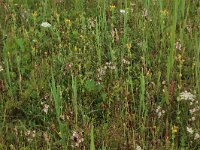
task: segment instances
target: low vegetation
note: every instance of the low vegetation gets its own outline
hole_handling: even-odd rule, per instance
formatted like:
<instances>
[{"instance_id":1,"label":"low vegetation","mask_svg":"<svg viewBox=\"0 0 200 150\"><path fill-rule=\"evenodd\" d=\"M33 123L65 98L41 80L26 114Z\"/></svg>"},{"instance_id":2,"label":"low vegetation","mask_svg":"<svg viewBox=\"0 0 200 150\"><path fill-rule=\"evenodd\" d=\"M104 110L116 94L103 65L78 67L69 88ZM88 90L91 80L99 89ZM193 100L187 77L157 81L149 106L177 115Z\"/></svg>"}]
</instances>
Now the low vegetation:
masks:
<instances>
[{"instance_id":1,"label":"low vegetation","mask_svg":"<svg viewBox=\"0 0 200 150\"><path fill-rule=\"evenodd\" d=\"M41 1L27 0L0 0L0 150L26 150L89 149L107 150L120 149L151 150L171 149L175 150L184 149L197 150L200 146L200 43L200 0L84 0L45 0Z\"/></svg>"}]
</instances>

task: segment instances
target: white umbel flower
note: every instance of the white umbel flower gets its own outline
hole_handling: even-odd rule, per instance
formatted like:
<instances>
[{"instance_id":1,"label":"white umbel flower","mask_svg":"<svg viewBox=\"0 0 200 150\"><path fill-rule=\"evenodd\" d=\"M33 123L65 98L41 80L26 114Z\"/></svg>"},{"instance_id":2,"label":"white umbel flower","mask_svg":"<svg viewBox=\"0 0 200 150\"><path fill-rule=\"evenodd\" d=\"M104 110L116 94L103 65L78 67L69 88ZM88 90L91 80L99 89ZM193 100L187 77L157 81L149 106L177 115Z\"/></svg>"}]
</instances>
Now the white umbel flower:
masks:
<instances>
[{"instance_id":1,"label":"white umbel flower","mask_svg":"<svg viewBox=\"0 0 200 150\"><path fill-rule=\"evenodd\" d=\"M196 96L191 93L186 91L182 92L181 92L179 96L180 98L180 100L187 100L194 101L195 97Z\"/></svg>"},{"instance_id":2,"label":"white umbel flower","mask_svg":"<svg viewBox=\"0 0 200 150\"><path fill-rule=\"evenodd\" d=\"M47 28L51 27L51 24L47 22L43 22L42 21L41 26Z\"/></svg>"}]
</instances>

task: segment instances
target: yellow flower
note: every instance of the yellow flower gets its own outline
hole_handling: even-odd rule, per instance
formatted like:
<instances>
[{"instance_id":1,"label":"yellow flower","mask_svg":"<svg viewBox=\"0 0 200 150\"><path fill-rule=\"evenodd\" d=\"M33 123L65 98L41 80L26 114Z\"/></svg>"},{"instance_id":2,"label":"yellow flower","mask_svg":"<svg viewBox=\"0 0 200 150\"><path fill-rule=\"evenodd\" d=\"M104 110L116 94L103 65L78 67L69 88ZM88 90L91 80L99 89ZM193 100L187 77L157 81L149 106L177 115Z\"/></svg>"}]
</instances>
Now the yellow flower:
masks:
<instances>
[{"instance_id":1,"label":"yellow flower","mask_svg":"<svg viewBox=\"0 0 200 150\"><path fill-rule=\"evenodd\" d=\"M82 35L80 35L80 37L83 41L84 40L84 36Z\"/></svg>"},{"instance_id":2,"label":"yellow flower","mask_svg":"<svg viewBox=\"0 0 200 150\"><path fill-rule=\"evenodd\" d=\"M34 47L30 47L32 48L32 52L36 52L36 48Z\"/></svg>"},{"instance_id":3,"label":"yellow flower","mask_svg":"<svg viewBox=\"0 0 200 150\"><path fill-rule=\"evenodd\" d=\"M152 73L150 69L147 71L147 77L148 75L151 76L152 74Z\"/></svg>"},{"instance_id":4,"label":"yellow flower","mask_svg":"<svg viewBox=\"0 0 200 150\"><path fill-rule=\"evenodd\" d=\"M177 133L178 131L178 127L174 125L172 128L172 133Z\"/></svg>"},{"instance_id":5,"label":"yellow flower","mask_svg":"<svg viewBox=\"0 0 200 150\"><path fill-rule=\"evenodd\" d=\"M132 46L131 43L127 43L126 46L128 50L130 50Z\"/></svg>"},{"instance_id":6,"label":"yellow flower","mask_svg":"<svg viewBox=\"0 0 200 150\"><path fill-rule=\"evenodd\" d=\"M117 7L115 5L111 5L110 8L111 12L112 11Z\"/></svg>"},{"instance_id":7,"label":"yellow flower","mask_svg":"<svg viewBox=\"0 0 200 150\"><path fill-rule=\"evenodd\" d=\"M160 12L163 17L167 17L169 13L165 8L164 10L160 10Z\"/></svg>"},{"instance_id":8,"label":"yellow flower","mask_svg":"<svg viewBox=\"0 0 200 150\"><path fill-rule=\"evenodd\" d=\"M196 64L194 61L192 64L192 68L193 68L197 65Z\"/></svg>"},{"instance_id":9,"label":"yellow flower","mask_svg":"<svg viewBox=\"0 0 200 150\"><path fill-rule=\"evenodd\" d=\"M66 25L71 26L71 20L69 19L65 19L65 24L68 24Z\"/></svg>"},{"instance_id":10,"label":"yellow flower","mask_svg":"<svg viewBox=\"0 0 200 150\"><path fill-rule=\"evenodd\" d=\"M38 15L37 11L34 11L32 14L32 15L35 19Z\"/></svg>"}]
</instances>

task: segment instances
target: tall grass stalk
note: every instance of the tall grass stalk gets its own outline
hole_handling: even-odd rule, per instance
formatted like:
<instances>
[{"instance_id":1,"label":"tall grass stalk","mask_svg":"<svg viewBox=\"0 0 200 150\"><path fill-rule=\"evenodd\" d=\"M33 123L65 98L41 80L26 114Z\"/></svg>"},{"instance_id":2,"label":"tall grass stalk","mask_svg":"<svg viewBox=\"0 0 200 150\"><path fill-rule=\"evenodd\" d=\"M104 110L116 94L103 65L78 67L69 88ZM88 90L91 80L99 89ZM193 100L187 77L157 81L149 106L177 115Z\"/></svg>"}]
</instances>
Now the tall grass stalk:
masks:
<instances>
[{"instance_id":1,"label":"tall grass stalk","mask_svg":"<svg viewBox=\"0 0 200 150\"><path fill-rule=\"evenodd\" d=\"M60 91L61 93L60 89L61 90L59 86L56 86L55 80L54 77L53 70L51 74L52 76L51 81L52 79L51 86L51 94L52 94L55 105L56 114L58 121L61 114L61 106L62 108L61 103Z\"/></svg>"},{"instance_id":2,"label":"tall grass stalk","mask_svg":"<svg viewBox=\"0 0 200 150\"><path fill-rule=\"evenodd\" d=\"M142 73L140 77L140 106L139 104L140 112L140 116L143 117L147 117L145 116L146 114L146 110L145 95L145 81L143 71L142 72Z\"/></svg>"},{"instance_id":3,"label":"tall grass stalk","mask_svg":"<svg viewBox=\"0 0 200 150\"><path fill-rule=\"evenodd\" d=\"M69 132L68 129L67 125L69 124L67 124L62 122L60 119L62 112L62 97L61 92L62 94L61 88L58 84L57 86L54 78L53 69L51 72L52 77L51 80L52 80L51 87L51 93L53 97L54 102L56 111L56 115L59 127L59 131L58 133L61 139L61 141L63 149L66 149L67 145L67 141L68 133Z\"/></svg>"},{"instance_id":4,"label":"tall grass stalk","mask_svg":"<svg viewBox=\"0 0 200 150\"><path fill-rule=\"evenodd\" d=\"M76 77L73 76L73 73L72 75L72 87L73 93L71 94L73 94L72 98L72 102L74 110L75 116L75 121L77 125L78 122L78 108L77 104L78 106L77 101L77 82Z\"/></svg>"},{"instance_id":5,"label":"tall grass stalk","mask_svg":"<svg viewBox=\"0 0 200 150\"><path fill-rule=\"evenodd\" d=\"M174 62L174 46L176 38L176 30L177 24L178 12L179 0L177 0L173 2L174 8L173 13L173 17L171 29L170 42L170 48L168 52L167 61L167 83L170 84L171 76L172 78L172 73Z\"/></svg>"},{"instance_id":6,"label":"tall grass stalk","mask_svg":"<svg viewBox=\"0 0 200 150\"><path fill-rule=\"evenodd\" d=\"M100 22L101 21L97 20L96 25L96 44L97 42L96 47L98 59L98 64L101 65L101 31L100 33L101 28L99 27L101 27Z\"/></svg>"},{"instance_id":7,"label":"tall grass stalk","mask_svg":"<svg viewBox=\"0 0 200 150\"><path fill-rule=\"evenodd\" d=\"M90 134L90 150L95 150L94 137L94 126L92 124Z\"/></svg>"},{"instance_id":8,"label":"tall grass stalk","mask_svg":"<svg viewBox=\"0 0 200 150\"><path fill-rule=\"evenodd\" d=\"M200 43L199 45L200 41L199 39L196 34L195 42L196 46L195 44L196 50L196 60L195 65L196 63L195 68L195 76L196 78L195 77L196 83L196 88L199 95L200 93Z\"/></svg>"}]
</instances>

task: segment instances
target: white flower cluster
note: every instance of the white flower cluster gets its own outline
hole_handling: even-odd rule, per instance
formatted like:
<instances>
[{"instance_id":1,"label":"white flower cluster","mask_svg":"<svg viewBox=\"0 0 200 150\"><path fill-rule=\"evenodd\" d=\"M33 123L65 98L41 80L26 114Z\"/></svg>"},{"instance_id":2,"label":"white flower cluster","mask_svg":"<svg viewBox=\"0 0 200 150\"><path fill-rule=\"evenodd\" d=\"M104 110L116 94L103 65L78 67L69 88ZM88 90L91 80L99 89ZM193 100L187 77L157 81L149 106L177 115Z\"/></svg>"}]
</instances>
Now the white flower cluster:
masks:
<instances>
[{"instance_id":1,"label":"white flower cluster","mask_svg":"<svg viewBox=\"0 0 200 150\"><path fill-rule=\"evenodd\" d=\"M156 110L156 112L158 116L159 119L163 114L165 114L165 110L162 110L162 109L159 105Z\"/></svg>"},{"instance_id":2,"label":"white flower cluster","mask_svg":"<svg viewBox=\"0 0 200 150\"><path fill-rule=\"evenodd\" d=\"M185 91L183 93L182 91L179 95L180 100L188 100L193 102L195 99L196 98L195 95L192 94L192 93Z\"/></svg>"},{"instance_id":3,"label":"white flower cluster","mask_svg":"<svg viewBox=\"0 0 200 150\"><path fill-rule=\"evenodd\" d=\"M191 115L191 119L190 117L189 121L195 121L197 116L196 115L195 116L196 112L200 111L200 107L198 105L198 100L196 100L196 96L189 92L185 91L180 93L178 98L180 101L184 101L188 102L190 108L189 111ZM194 140L200 140L200 136L199 133L195 132L193 128L191 127L186 127L187 132L193 135L194 136Z\"/></svg>"},{"instance_id":4,"label":"white flower cluster","mask_svg":"<svg viewBox=\"0 0 200 150\"><path fill-rule=\"evenodd\" d=\"M199 133L195 133L194 136L194 140L200 140L200 136ZM186 128L188 133L193 134L194 132L194 130L192 128L188 127Z\"/></svg>"},{"instance_id":5,"label":"white flower cluster","mask_svg":"<svg viewBox=\"0 0 200 150\"><path fill-rule=\"evenodd\" d=\"M44 103L43 110L46 114L48 113L49 105L45 104Z\"/></svg>"},{"instance_id":6,"label":"white flower cluster","mask_svg":"<svg viewBox=\"0 0 200 150\"><path fill-rule=\"evenodd\" d=\"M102 76L104 76L105 75L107 70L110 69L110 70L114 70L117 68L110 62L106 62L104 66L102 67L97 69L98 75L97 73L98 80L102 80Z\"/></svg>"},{"instance_id":7,"label":"white flower cluster","mask_svg":"<svg viewBox=\"0 0 200 150\"><path fill-rule=\"evenodd\" d=\"M106 66L105 64L104 68L114 70L115 68L115 66L111 63L113 62L106 62Z\"/></svg>"},{"instance_id":8,"label":"white flower cluster","mask_svg":"<svg viewBox=\"0 0 200 150\"><path fill-rule=\"evenodd\" d=\"M48 114L49 106L50 105L43 103L45 102L41 102L41 104L43 107L43 112L47 114Z\"/></svg>"},{"instance_id":9,"label":"white flower cluster","mask_svg":"<svg viewBox=\"0 0 200 150\"><path fill-rule=\"evenodd\" d=\"M35 137L36 135L36 131L34 130L28 130L24 132L24 134L27 138L28 141L32 141Z\"/></svg>"},{"instance_id":10,"label":"white flower cluster","mask_svg":"<svg viewBox=\"0 0 200 150\"><path fill-rule=\"evenodd\" d=\"M189 92L185 91L183 93L182 91L179 95L178 99L181 101L185 101L189 102L190 106L189 113L190 111L191 117L189 120L190 121L194 121L196 120L195 115L196 112L200 111L200 107L198 105L198 100L196 100L196 96Z\"/></svg>"},{"instance_id":11,"label":"white flower cluster","mask_svg":"<svg viewBox=\"0 0 200 150\"><path fill-rule=\"evenodd\" d=\"M179 50L180 52L182 48L181 49L181 44L178 40L175 44L175 48Z\"/></svg>"},{"instance_id":12,"label":"white flower cluster","mask_svg":"<svg viewBox=\"0 0 200 150\"><path fill-rule=\"evenodd\" d=\"M83 136L82 133L79 133L75 131L73 131L73 133L71 137L72 143L74 143L70 146L75 147L79 147L81 143L83 143L84 140L82 136Z\"/></svg>"},{"instance_id":13,"label":"white flower cluster","mask_svg":"<svg viewBox=\"0 0 200 150\"><path fill-rule=\"evenodd\" d=\"M130 61L129 61L125 59L122 60L124 64L129 65L130 65Z\"/></svg>"}]
</instances>

